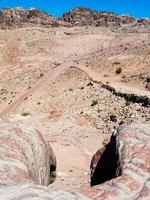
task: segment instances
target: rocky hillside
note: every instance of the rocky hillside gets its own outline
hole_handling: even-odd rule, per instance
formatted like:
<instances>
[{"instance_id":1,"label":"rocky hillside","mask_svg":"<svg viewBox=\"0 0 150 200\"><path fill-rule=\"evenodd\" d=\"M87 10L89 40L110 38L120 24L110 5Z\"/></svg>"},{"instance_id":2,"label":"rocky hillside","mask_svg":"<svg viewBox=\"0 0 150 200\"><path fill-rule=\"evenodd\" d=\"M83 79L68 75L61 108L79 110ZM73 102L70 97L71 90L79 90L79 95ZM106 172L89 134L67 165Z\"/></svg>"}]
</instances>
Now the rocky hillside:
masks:
<instances>
[{"instance_id":1,"label":"rocky hillside","mask_svg":"<svg viewBox=\"0 0 150 200\"><path fill-rule=\"evenodd\" d=\"M69 23L73 26L87 26L92 25L90 26L95 26L99 27L100 26L109 27L129 25L137 26L138 25L150 25L150 19L145 18L137 20L137 19L132 16L126 15L118 15L112 12L104 12L94 11L87 8L81 7L79 7L75 9L66 13L62 16L61 20Z\"/></svg>"},{"instance_id":2,"label":"rocky hillside","mask_svg":"<svg viewBox=\"0 0 150 200\"><path fill-rule=\"evenodd\" d=\"M21 7L19 7L12 9L8 8L4 8L0 13L0 29L4 29L16 27L27 27L37 25L48 27L50 26L54 27L59 26L85 26L106 27L130 27L128 26L137 27L145 27L150 26L150 19L148 18L143 18L138 20L132 16L126 15L118 15L112 12L106 12L94 11L84 7L78 7L73 10L68 12L64 14L61 18L57 19L53 16L49 14L39 10L35 8L30 8L29 10L25 10Z\"/></svg>"},{"instance_id":3,"label":"rocky hillside","mask_svg":"<svg viewBox=\"0 0 150 200\"><path fill-rule=\"evenodd\" d=\"M0 28L2 29L14 27L19 27L30 26L34 24L37 24L47 26L56 26L58 25L58 21L51 15L48 14L42 11L38 10L34 8L32 8L28 10L24 10L23 8L19 7L13 9L5 8L1 11L0 12Z\"/></svg>"}]
</instances>

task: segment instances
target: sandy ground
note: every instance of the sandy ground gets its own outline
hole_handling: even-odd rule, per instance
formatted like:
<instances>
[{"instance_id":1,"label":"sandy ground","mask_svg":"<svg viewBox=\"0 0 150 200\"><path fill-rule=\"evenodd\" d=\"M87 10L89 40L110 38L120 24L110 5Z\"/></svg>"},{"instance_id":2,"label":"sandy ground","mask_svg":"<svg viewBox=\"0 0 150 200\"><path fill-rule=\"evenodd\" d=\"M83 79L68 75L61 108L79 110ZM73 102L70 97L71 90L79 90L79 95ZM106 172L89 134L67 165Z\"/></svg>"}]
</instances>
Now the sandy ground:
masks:
<instances>
[{"instance_id":1,"label":"sandy ground","mask_svg":"<svg viewBox=\"0 0 150 200\"><path fill-rule=\"evenodd\" d=\"M90 162L94 153L106 143L108 142L112 132L120 123L141 122L150 121L150 108L146 108L139 104L135 104L128 102L123 98L115 96L105 89L101 87L101 83L107 83L116 87L122 90L130 91L137 94L150 95L148 84L150 75L150 33L124 33L120 31L111 32L110 30L101 28L85 28L54 28L50 29L38 28L26 28L0 31L0 113L1 117L7 118L12 121L18 121L40 129L43 133L45 139L49 141L56 155L58 165L57 172L57 181L49 187L59 188L69 190L73 189L76 190L90 185ZM116 72L118 68L122 68L120 73Z\"/></svg>"}]
</instances>

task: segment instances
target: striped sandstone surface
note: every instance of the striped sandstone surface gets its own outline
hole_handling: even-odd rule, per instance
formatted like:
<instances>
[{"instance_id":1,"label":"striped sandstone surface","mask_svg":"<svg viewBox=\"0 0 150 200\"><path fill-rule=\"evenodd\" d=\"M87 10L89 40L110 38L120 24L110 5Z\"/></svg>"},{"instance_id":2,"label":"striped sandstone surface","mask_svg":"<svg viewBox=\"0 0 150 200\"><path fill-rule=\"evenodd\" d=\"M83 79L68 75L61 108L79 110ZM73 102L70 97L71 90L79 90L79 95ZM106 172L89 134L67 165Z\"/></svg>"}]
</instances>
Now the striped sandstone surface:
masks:
<instances>
[{"instance_id":1,"label":"striped sandstone surface","mask_svg":"<svg viewBox=\"0 0 150 200\"><path fill-rule=\"evenodd\" d=\"M0 173L0 188L1 200L40 199L59 199L81 199L86 200L90 199L127 200L127 199L134 200L142 200L150 198L150 160L149 155L150 147L149 143L150 133L150 126L147 124L134 124L121 126L118 130L114 132L109 143L105 148L104 153L112 142L112 138L115 138L116 146L116 152L118 152L119 157L118 161L121 172L120 176L111 180L107 181L102 184L89 188L83 189L82 191L71 193L64 191L51 189L51 186L47 187L50 182L53 182L54 178L56 162L55 155L50 147L43 138L41 133L34 129L21 124L15 124L11 122L0 120Z\"/></svg>"},{"instance_id":2,"label":"striped sandstone surface","mask_svg":"<svg viewBox=\"0 0 150 200\"><path fill-rule=\"evenodd\" d=\"M132 124L127 126L125 125L120 127L113 135L116 139L116 151L118 151L121 170L121 175L114 179L108 181L103 184L96 186L86 193L93 199L104 200L106 199L111 200L128 200L126 199L135 200L146 200L150 199L150 159L149 155L150 147L149 141L150 133L150 126L147 124ZM110 143L112 142L110 139Z\"/></svg>"}]
</instances>

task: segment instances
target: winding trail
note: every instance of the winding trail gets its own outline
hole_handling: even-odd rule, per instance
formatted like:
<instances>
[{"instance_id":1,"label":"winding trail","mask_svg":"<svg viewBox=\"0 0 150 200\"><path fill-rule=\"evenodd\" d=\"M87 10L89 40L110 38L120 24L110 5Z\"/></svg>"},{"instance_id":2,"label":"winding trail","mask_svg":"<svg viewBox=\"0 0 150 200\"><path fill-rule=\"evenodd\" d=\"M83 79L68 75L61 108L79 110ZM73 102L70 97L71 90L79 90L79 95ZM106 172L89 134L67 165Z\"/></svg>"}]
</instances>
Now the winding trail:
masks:
<instances>
[{"instance_id":1,"label":"winding trail","mask_svg":"<svg viewBox=\"0 0 150 200\"><path fill-rule=\"evenodd\" d=\"M124 50L124 45L132 46L132 48L134 48L138 46L140 46L143 41L138 40L140 41L135 42L135 39L138 39L134 37L134 40L129 42L120 44L115 46L109 45L109 47L102 49L101 48L96 51L94 51L90 53L86 53L76 59L76 56L70 57L72 58L67 58L66 61L59 65L55 68L51 70L44 76L33 85L26 93L19 97L16 101L12 103L5 109L0 113L0 117L3 118L9 113L19 107L22 102L23 102L25 98L32 94L40 88L45 84L50 81L55 80L58 75L62 73L71 66L76 67L81 70L85 72L92 80L104 83L108 80L98 74L93 70L89 68L84 66L85 64L83 63L84 61L93 59L98 57L102 59L121 54L125 49ZM148 98L150 99L150 92L141 90L136 88L132 88L124 84L119 83L115 82L116 83L110 83L110 87L111 86L121 92L125 92L131 94L131 93L136 95L149 97ZM150 39L145 38L145 42L146 41Z\"/></svg>"},{"instance_id":2,"label":"winding trail","mask_svg":"<svg viewBox=\"0 0 150 200\"><path fill-rule=\"evenodd\" d=\"M110 87L115 88L113 89L121 93L132 94L137 96L141 96L145 97L144 96L148 98L149 100L150 98L150 93L149 91L145 91L137 88L131 87L122 83L118 82L112 82L108 85L110 85ZM100 83L105 84L108 79L105 79L107 78L101 76L98 74L93 70L89 68L85 67L82 66L82 67L79 66L78 68L88 74L89 77L93 80L97 82L102 82ZM107 89L106 87L103 88Z\"/></svg>"},{"instance_id":3,"label":"winding trail","mask_svg":"<svg viewBox=\"0 0 150 200\"><path fill-rule=\"evenodd\" d=\"M45 76L35 83L35 85L29 89L26 93L21 96L14 102L8 106L5 110L0 113L0 117L2 118L8 113L16 109L24 100L26 98L30 95L32 94L41 87L48 82L53 80L61 73L70 66L74 64L74 62L69 62L68 64L64 63L60 65L54 69L50 70Z\"/></svg>"}]
</instances>

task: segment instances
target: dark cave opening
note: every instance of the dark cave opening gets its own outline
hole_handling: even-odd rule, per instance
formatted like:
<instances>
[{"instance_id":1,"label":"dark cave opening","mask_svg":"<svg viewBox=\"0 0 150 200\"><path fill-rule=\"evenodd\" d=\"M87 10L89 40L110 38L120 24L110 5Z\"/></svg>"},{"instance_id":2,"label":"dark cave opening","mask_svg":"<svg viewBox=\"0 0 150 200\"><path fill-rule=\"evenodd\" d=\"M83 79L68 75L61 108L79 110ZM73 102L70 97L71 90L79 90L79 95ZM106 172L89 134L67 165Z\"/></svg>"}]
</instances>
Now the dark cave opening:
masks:
<instances>
[{"instance_id":1,"label":"dark cave opening","mask_svg":"<svg viewBox=\"0 0 150 200\"><path fill-rule=\"evenodd\" d=\"M49 184L53 183L56 179L56 165L51 164L50 167L50 171Z\"/></svg>"},{"instance_id":2,"label":"dark cave opening","mask_svg":"<svg viewBox=\"0 0 150 200\"><path fill-rule=\"evenodd\" d=\"M107 143L106 149L99 160L94 172L91 178L91 186L93 186L104 183L105 182L121 175L121 166L118 151L116 141L116 136L114 135L113 134L109 143L108 145Z\"/></svg>"},{"instance_id":3,"label":"dark cave opening","mask_svg":"<svg viewBox=\"0 0 150 200\"><path fill-rule=\"evenodd\" d=\"M51 164L50 167L50 173L57 171L56 170L56 165Z\"/></svg>"}]
</instances>

